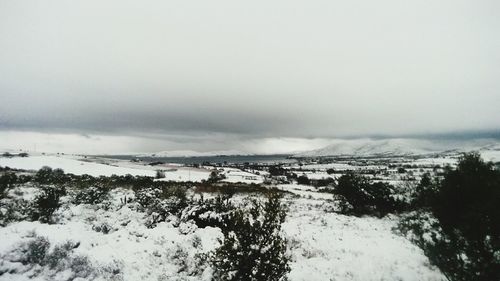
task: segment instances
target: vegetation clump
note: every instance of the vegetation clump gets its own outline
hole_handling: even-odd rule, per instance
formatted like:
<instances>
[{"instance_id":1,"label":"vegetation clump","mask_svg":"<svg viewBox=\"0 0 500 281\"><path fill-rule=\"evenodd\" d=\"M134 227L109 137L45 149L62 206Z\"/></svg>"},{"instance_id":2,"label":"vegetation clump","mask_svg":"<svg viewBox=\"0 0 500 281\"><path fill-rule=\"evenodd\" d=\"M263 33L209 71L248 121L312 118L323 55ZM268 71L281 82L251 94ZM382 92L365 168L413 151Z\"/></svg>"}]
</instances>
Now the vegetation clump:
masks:
<instances>
[{"instance_id":1,"label":"vegetation clump","mask_svg":"<svg viewBox=\"0 0 500 281\"><path fill-rule=\"evenodd\" d=\"M289 262L290 258L286 253L286 241L281 234L281 225L284 221L286 216L286 211L285 207L280 200L280 194L273 192L268 195L267 201L263 204L257 200L253 200L249 210L244 210L238 209L231 213L226 226L222 228L224 238L221 242L222 245L216 250L212 259L212 265L215 270L214 275L215 280L262 280L271 281L286 280L286 275L290 270Z\"/></svg>"},{"instance_id":2,"label":"vegetation clump","mask_svg":"<svg viewBox=\"0 0 500 281\"><path fill-rule=\"evenodd\" d=\"M74 254L73 251L80 246L80 243L71 241L56 245L52 248L48 239L44 237L33 234L29 241L21 243L11 252L7 254L4 258L11 263L19 263L28 268L34 269L34 276L38 275L41 271L36 269L42 267L47 268L50 273L50 275L54 277L61 272L66 272L69 278L66 280L73 280L77 278L87 278L96 273L92 267L88 258L84 256ZM0 275L5 273L0 270Z\"/></svg>"},{"instance_id":3,"label":"vegetation clump","mask_svg":"<svg viewBox=\"0 0 500 281\"><path fill-rule=\"evenodd\" d=\"M61 206L60 198L66 194L66 190L64 187L48 186L41 186L40 189L41 192L36 197L33 202L32 219L37 220L43 223L52 223L52 216L55 211Z\"/></svg>"},{"instance_id":4,"label":"vegetation clump","mask_svg":"<svg viewBox=\"0 0 500 281\"><path fill-rule=\"evenodd\" d=\"M34 181L39 184L49 185L50 184L62 184L68 181L69 181L69 175L65 174L63 170L61 169L53 169L49 167L45 166L44 166L36 173L34 177Z\"/></svg>"},{"instance_id":5,"label":"vegetation clump","mask_svg":"<svg viewBox=\"0 0 500 281\"><path fill-rule=\"evenodd\" d=\"M390 184L383 182L378 182L372 183L365 177L355 174L349 173L338 178L338 184L334 192L336 194L341 196L343 209L341 211L344 213L356 215L373 215L381 217L387 214L404 210L404 202L397 200L392 196L395 194L395 188Z\"/></svg>"},{"instance_id":6,"label":"vegetation clump","mask_svg":"<svg viewBox=\"0 0 500 281\"><path fill-rule=\"evenodd\" d=\"M197 227L201 228L210 227L217 227L222 228L226 226L231 214L236 208L231 202L229 196L225 195L220 195L212 199L201 199L195 202L185 209L183 211L181 217L181 221L193 221Z\"/></svg>"},{"instance_id":7,"label":"vegetation clump","mask_svg":"<svg viewBox=\"0 0 500 281\"><path fill-rule=\"evenodd\" d=\"M418 211L401 222L399 229L404 233L410 235L415 242L422 248L432 263L439 267L449 280L463 281L468 280L500 280L500 210L498 206L500 199L500 171L494 168L493 164L484 162L476 152L463 155L456 169L447 169L442 179L423 178L418 189L417 201Z\"/></svg>"},{"instance_id":8,"label":"vegetation clump","mask_svg":"<svg viewBox=\"0 0 500 281\"><path fill-rule=\"evenodd\" d=\"M207 182L210 183L214 183L219 182L227 178L226 177L223 173L219 172L221 171L213 170L210 174L208 179Z\"/></svg>"},{"instance_id":9,"label":"vegetation clump","mask_svg":"<svg viewBox=\"0 0 500 281\"><path fill-rule=\"evenodd\" d=\"M92 205L101 203L109 199L109 193L110 189L108 187L102 186L100 187L90 187L79 190L74 197L73 202L75 204L92 204Z\"/></svg>"},{"instance_id":10,"label":"vegetation clump","mask_svg":"<svg viewBox=\"0 0 500 281\"><path fill-rule=\"evenodd\" d=\"M11 172L8 172L0 176L0 199L5 197L5 193L17 183L17 176L16 174Z\"/></svg>"},{"instance_id":11,"label":"vegetation clump","mask_svg":"<svg viewBox=\"0 0 500 281\"><path fill-rule=\"evenodd\" d=\"M168 215L180 216L182 210L188 206L188 199L186 193L186 188L182 186L173 186L171 187L165 187L161 188L157 187L150 187L135 190L135 194L136 200L144 211L148 214L149 218L147 224L148 227L154 227L158 223L165 221L170 216Z\"/></svg>"}]
</instances>

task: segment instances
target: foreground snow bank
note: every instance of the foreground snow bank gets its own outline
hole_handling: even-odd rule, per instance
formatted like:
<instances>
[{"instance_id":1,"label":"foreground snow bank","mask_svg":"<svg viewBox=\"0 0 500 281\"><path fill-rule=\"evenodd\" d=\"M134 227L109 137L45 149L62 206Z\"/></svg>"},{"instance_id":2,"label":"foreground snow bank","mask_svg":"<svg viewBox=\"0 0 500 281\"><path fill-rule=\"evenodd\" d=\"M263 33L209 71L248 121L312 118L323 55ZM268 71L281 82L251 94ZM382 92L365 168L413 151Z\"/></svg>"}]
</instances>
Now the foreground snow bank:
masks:
<instances>
[{"instance_id":1,"label":"foreground snow bank","mask_svg":"<svg viewBox=\"0 0 500 281\"><path fill-rule=\"evenodd\" d=\"M396 219L359 218L332 213L323 213L320 206L313 207L312 205L299 203L291 206L290 216L284 226L284 230L288 237L292 251L292 270L289 275L290 280L298 281L321 280L446 280L439 270L430 266L428 260L423 251L404 238L393 233L392 229L397 223Z\"/></svg>"},{"instance_id":2,"label":"foreground snow bank","mask_svg":"<svg viewBox=\"0 0 500 281\"><path fill-rule=\"evenodd\" d=\"M159 223L153 228L146 228L147 215L138 210L136 203L121 198L134 198L134 193L130 190L119 188L111 190L109 201L93 205L83 204L74 206L69 197L63 198L63 205L55 214L57 224L52 225L26 221L13 223L0 229L0 280L55 280L60 281L73 280L77 272L70 266L59 270L22 263L19 250L38 237L45 237L50 244L50 252L69 241L75 246L68 255L68 265L78 258L89 261L82 263L89 274L76 280L122 280L126 281L147 280L212 280L212 270L200 257L218 247L222 234L220 229L211 227L201 228L190 222L181 222L175 217ZM289 242L289 253L292 259L290 281L328 280L446 280L436 268L430 266L428 260L420 249L404 238L393 233L392 228L397 224L397 217L379 219L367 217L360 218L325 212L334 201L311 197L307 194L285 197L285 202L290 208L287 219L283 226L284 234ZM33 196L33 188L17 189L16 195L27 199ZM237 196L234 201L242 203L247 196ZM314 192L299 190L308 193Z\"/></svg>"},{"instance_id":3,"label":"foreground snow bank","mask_svg":"<svg viewBox=\"0 0 500 281\"><path fill-rule=\"evenodd\" d=\"M107 209L102 206L79 205L65 204L57 213L59 224L50 225L37 222L17 222L0 229L0 274L0 280L72 280L71 274L63 274L57 271L30 267L19 262L15 263L16 257L11 257L21 245L32 240L34 236L47 238L52 248L70 241L75 242L79 246L74 249L74 255L87 258L95 274L84 280L211 280L211 268L204 267L198 268L195 255L212 251L218 244L218 239L222 234L218 228L209 228L199 229L194 225L178 225L174 222L159 223L155 228L150 229L145 226L144 214L136 211L132 206L119 204L120 200L112 200ZM130 194L124 190L115 190L113 195L116 199Z\"/></svg>"}]
</instances>

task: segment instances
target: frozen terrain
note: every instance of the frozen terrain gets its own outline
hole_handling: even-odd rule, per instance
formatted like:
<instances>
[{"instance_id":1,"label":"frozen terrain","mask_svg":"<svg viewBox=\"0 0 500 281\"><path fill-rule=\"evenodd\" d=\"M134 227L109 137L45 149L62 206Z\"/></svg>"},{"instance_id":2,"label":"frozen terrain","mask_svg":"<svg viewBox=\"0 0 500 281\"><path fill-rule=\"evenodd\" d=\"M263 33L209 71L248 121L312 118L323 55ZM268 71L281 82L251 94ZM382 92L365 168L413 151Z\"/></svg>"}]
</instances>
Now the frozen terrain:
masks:
<instances>
[{"instance_id":1,"label":"frozen terrain","mask_svg":"<svg viewBox=\"0 0 500 281\"><path fill-rule=\"evenodd\" d=\"M14 157L10 158L4 157L0 157L0 166L28 170L37 170L44 166L63 169L65 172L77 175L87 174L93 176L129 175L138 176L155 176L157 170L163 170L166 177L161 180L186 181L197 181L206 180L211 172L207 169L197 169L189 167L182 167L178 165L171 165L151 166L132 163L128 161L121 161L106 159L96 159L67 155L36 155L28 157Z\"/></svg>"},{"instance_id":2,"label":"frozen terrain","mask_svg":"<svg viewBox=\"0 0 500 281\"><path fill-rule=\"evenodd\" d=\"M134 192L128 188L116 188L111 191L107 203L94 205L73 203L69 195L62 198L63 205L55 213L57 222L53 224L25 221L13 222L0 229L0 280L54 280L58 281L75 280L212 280L212 269L208 266L199 264L197 259L218 247L223 236L219 228L210 227L200 228L190 221L183 221L178 217L171 217L152 228L147 227L148 215L142 211L134 200ZM382 218L346 216L332 211L339 208L333 194L320 192L315 186L278 182L269 185L288 192L284 199L289 211L283 227L283 234L288 241L288 253L291 258L291 270L288 275L290 281L329 280L446 280L439 270L431 265L421 249L394 231L399 219L398 215L389 215ZM0 166L28 170L36 170L44 166L62 169L66 172L78 175L88 174L93 176L130 175L155 177L157 170L162 170L166 176L157 180L183 182L187 181L200 182L207 180L213 170L224 176L223 182L230 183L262 184L269 181L269 172L250 169L241 169L234 166L221 167L201 166L197 168L170 163L152 166L139 162L68 155L39 155L25 157L0 157ZM381 162L351 161L328 163L311 162L285 165L285 169L306 176L312 180L338 177L348 171L366 172L374 170L377 180L399 184L411 177L418 178L422 173L436 171L436 166L456 165L456 155L417 158L395 158L388 164L385 159ZM19 248L44 236L49 242L52 250L69 241L77 245L68 257L68 265L61 268L31 267L19 261ZM38 192L37 188L29 185L17 187L9 192L10 198L23 198L31 201ZM84 262L88 271L83 275L78 275L74 261ZM243 205L247 197L259 194L237 194L233 200ZM195 193L195 183L189 191L191 196L214 197L212 193ZM497 150L491 149L487 151L492 159L498 156ZM397 171L397 167L406 167L403 175ZM330 169L336 170L333 174L326 173Z\"/></svg>"},{"instance_id":3,"label":"frozen terrain","mask_svg":"<svg viewBox=\"0 0 500 281\"><path fill-rule=\"evenodd\" d=\"M0 229L0 273L0 280L70 280L78 275L69 268L60 271L37 267L32 268L15 261L18 247L41 236L47 238L52 248L71 240L79 245L71 254L76 257L85 257L91 269L81 280L211 280L211 268L197 266L195 256L212 251L217 247L222 236L220 229L211 227L201 228L190 222L180 222L178 218L173 217L153 228L146 227L147 216L139 210L133 200L134 194L131 190L118 188L113 190L107 208L100 205L73 205L68 196L63 199L63 206L56 212L57 224L46 224L25 221L12 223ZM289 214L283 226L284 235L289 242L288 250L292 259L289 277L291 281L327 280L445 280L439 270L431 266L423 252L409 241L393 232L398 217L392 216L381 218L347 216L328 211L337 208L331 194L317 192L313 186L292 184L278 184L279 189L292 193L284 198L289 208ZM158 168L132 162L61 155L37 155L28 157L0 158L0 166L30 170L35 170L45 166L62 169L67 172L79 175L86 174L95 176L126 175L154 176ZM207 179L212 168L204 167L197 169L170 164L165 167L165 177L160 180L185 181L189 180L199 181ZM217 170L225 176L225 182L263 183L266 172L260 175L235 168L224 167ZM299 168L323 170L330 168L341 170L358 169L357 165L339 164L311 164ZM25 187L12 190L10 196L31 199L38 193L36 188ZM422 164L442 163L447 161L436 159L421 159ZM307 172L311 178L329 177L327 173ZM237 195L236 202L244 202L244 196ZM123 198L128 198L130 203L123 204ZM100 231L105 226L106 232Z\"/></svg>"},{"instance_id":4,"label":"frozen terrain","mask_svg":"<svg viewBox=\"0 0 500 281\"><path fill-rule=\"evenodd\" d=\"M59 168L64 170L65 172L77 175L87 174L93 176L100 176L123 175L130 174L136 176L154 176L155 172L151 170L130 168L126 167L121 167L85 161L68 156L52 155L36 155L38 156L22 157L16 157L8 158L4 157L0 158L0 166L29 170L38 170L44 166L48 166L54 169Z\"/></svg>"},{"instance_id":5,"label":"frozen terrain","mask_svg":"<svg viewBox=\"0 0 500 281\"><path fill-rule=\"evenodd\" d=\"M330 145L323 148L297 154L297 156L302 157L331 156L353 156L357 157L376 156L402 156L421 155L441 153L449 151L462 152L466 152L475 150L487 153L500 151L500 143L495 139L479 139L459 141L439 140L409 139L402 138L400 139L383 139L379 140L375 139L336 140Z\"/></svg>"},{"instance_id":6,"label":"frozen terrain","mask_svg":"<svg viewBox=\"0 0 500 281\"><path fill-rule=\"evenodd\" d=\"M168 222L160 223L152 229L145 226L145 214L138 211L133 203L122 205L119 199L125 196L133 199L133 192L125 189L112 190L110 204L106 210L102 206L82 205L72 205L66 198L62 208L57 211L58 223L50 225L37 222L17 222L0 229L0 258L0 272L17 272L0 274L0 280L67 280L76 273L68 269L62 272L38 268L31 268L15 262L16 248L37 236L46 237L53 246L69 241L79 243L79 247L75 249L73 255L87 257L94 271L91 280L211 280L211 268L198 268L193 261L195 255L208 252L216 248L222 235L218 228L199 228L188 222L180 222L175 217ZM331 213L325 213L324 208L333 203L324 198L310 198L306 193L299 197L286 197L290 210L284 226L284 235L289 241L289 249L292 259L290 281L323 280L445 280L438 270L430 266L423 252L409 241L392 233L397 217L388 217L383 219L369 218L358 218ZM36 190L31 187L14 191L18 196L31 197ZM108 233L99 232L99 227L105 225L110 229ZM34 274L38 277L30 279Z\"/></svg>"}]
</instances>

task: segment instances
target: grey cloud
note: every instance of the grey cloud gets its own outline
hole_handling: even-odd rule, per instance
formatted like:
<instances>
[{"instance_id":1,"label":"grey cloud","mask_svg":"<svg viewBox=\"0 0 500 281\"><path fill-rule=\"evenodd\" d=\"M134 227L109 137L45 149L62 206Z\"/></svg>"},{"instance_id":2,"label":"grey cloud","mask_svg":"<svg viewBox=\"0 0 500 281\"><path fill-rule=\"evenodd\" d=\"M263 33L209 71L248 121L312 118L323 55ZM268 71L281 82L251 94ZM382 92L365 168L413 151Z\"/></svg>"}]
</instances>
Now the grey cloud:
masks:
<instances>
[{"instance_id":1,"label":"grey cloud","mask_svg":"<svg viewBox=\"0 0 500 281\"><path fill-rule=\"evenodd\" d=\"M282 137L310 138L381 134L396 135L498 129L500 98L500 5L498 1L333 1L253 1L246 3L231 1L211 1L181 2L153 1L147 5L138 1L53 1L46 3L27 1L2 1L0 8L0 128L48 131L67 130L79 133L98 133L135 135L170 134L203 136L214 133L245 136L249 138Z\"/></svg>"}]
</instances>

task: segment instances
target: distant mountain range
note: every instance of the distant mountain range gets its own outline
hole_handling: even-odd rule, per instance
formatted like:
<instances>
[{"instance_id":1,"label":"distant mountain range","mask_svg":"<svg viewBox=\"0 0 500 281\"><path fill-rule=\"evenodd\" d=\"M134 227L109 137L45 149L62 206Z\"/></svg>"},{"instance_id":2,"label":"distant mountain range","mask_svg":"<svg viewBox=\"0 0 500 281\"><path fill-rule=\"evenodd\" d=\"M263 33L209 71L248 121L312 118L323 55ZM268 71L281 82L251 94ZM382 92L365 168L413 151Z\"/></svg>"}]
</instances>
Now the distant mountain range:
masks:
<instances>
[{"instance_id":1,"label":"distant mountain range","mask_svg":"<svg viewBox=\"0 0 500 281\"><path fill-rule=\"evenodd\" d=\"M174 151L164 151L153 153L147 153L135 155L138 157L157 157L161 158L166 157L202 157L225 156L237 156L250 155L250 154L239 151L234 150L220 151L202 152L190 150L178 150Z\"/></svg>"},{"instance_id":2,"label":"distant mountain range","mask_svg":"<svg viewBox=\"0 0 500 281\"><path fill-rule=\"evenodd\" d=\"M341 140L336 140L331 144L323 148L306 152L296 154L297 157L339 156L401 156L420 155L433 154L447 152L464 152L476 150L481 151L489 150L500 151L500 141L495 139L458 140L437 140L409 139L400 138L396 139L363 139Z\"/></svg>"},{"instance_id":3,"label":"distant mountain range","mask_svg":"<svg viewBox=\"0 0 500 281\"><path fill-rule=\"evenodd\" d=\"M473 151L489 151L500 152L500 140L496 139L451 140L437 139L403 138L379 139L361 138L363 139L338 139L332 140L330 145L319 149L303 152L299 152L292 155L296 157L342 156L353 156L357 157L378 156L404 156L425 155L445 153L455 153ZM190 150L178 150L174 151L164 151L153 153L148 153L136 154L137 157L156 157L160 158L169 157L203 157L226 156L247 156L256 155L233 150L202 152Z\"/></svg>"}]
</instances>

